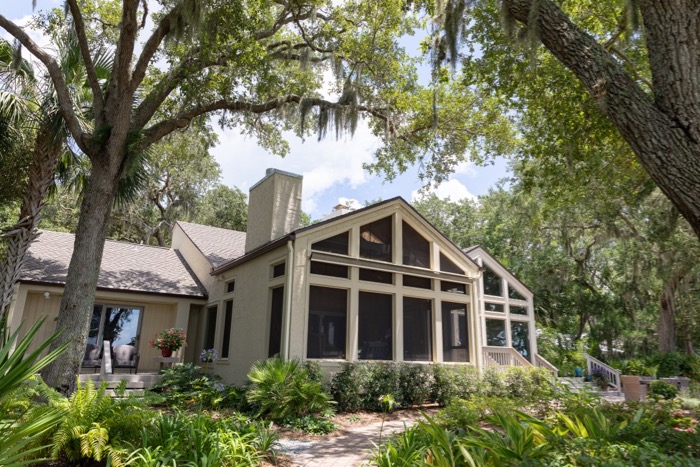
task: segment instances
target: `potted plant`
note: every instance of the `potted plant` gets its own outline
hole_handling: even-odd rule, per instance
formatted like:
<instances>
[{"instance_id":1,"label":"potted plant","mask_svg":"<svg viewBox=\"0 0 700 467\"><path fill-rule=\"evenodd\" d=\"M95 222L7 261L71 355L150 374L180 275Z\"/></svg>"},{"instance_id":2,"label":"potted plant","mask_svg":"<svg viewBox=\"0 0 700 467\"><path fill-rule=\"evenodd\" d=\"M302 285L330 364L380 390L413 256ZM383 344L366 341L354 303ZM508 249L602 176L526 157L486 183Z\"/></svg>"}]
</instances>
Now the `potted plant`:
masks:
<instances>
[{"instance_id":1,"label":"potted plant","mask_svg":"<svg viewBox=\"0 0 700 467\"><path fill-rule=\"evenodd\" d=\"M200 355L200 360L204 368L210 369L212 364L218 359L218 351L214 348L209 349L203 349Z\"/></svg>"},{"instance_id":2,"label":"potted plant","mask_svg":"<svg viewBox=\"0 0 700 467\"><path fill-rule=\"evenodd\" d=\"M157 334L154 339L150 341L150 345L155 348L160 349L163 357L171 357L173 352L179 350L181 347L186 346L186 335L183 329L179 328L169 328Z\"/></svg>"},{"instance_id":3,"label":"potted plant","mask_svg":"<svg viewBox=\"0 0 700 467\"><path fill-rule=\"evenodd\" d=\"M608 389L609 384L606 373L597 368L592 371L592 380L600 389L604 390Z\"/></svg>"}]
</instances>

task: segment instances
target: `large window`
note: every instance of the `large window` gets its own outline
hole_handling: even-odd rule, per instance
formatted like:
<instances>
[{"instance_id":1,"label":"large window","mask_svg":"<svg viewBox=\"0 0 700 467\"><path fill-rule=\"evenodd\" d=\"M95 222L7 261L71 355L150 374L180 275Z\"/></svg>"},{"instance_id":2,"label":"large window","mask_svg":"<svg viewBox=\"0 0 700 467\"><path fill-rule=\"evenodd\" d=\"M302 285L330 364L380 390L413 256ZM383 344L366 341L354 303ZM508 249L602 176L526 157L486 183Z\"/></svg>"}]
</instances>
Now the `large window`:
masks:
<instances>
[{"instance_id":1,"label":"large window","mask_svg":"<svg viewBox=\"0 0 700 467\"><path fill-rule=\"evenodd\" d=\"M486 319L486 338L488 346L507 346L506 331L505 320L493 319Z\"/></svg>"},{"instance_id":2,"label":"large window","mask_svg":"<svg viewBox=\"0 0 700 467\"><path fill-rule=\"evenodd\" d=\"M329 276L333 277L348 278L349 270L348 266L339 265L328 263L321 262L317 261L311 261L310 272L314 274Z\"/></svg>"},{"instance_id":3,"label":"large window","mask_svg":"<svg viewBox=\"0 0 700 467\"><path fill-rule=\"evenodd\" d=\"M315 286L310 286L307 352L307 358L321 358L344 359L346 354L347 304L347 290Z\"/></svg>"},{"instance_id":4,"label":"large window","mask_svg":"<svg viewBox=\"0 0 700 467\"><path fill-rule=\"evenodd\" d=\"M86 364L94 364L101 356L104 340L109 341L112 348L122 345L128 345L133 347L137 352L139 336L139 325L141 309L129 307L115 307L103 305L94 305L84 359Z\"/></svg>"},{"instance_id":5,"label":"large window","mask_svg":"<svg viewBox=\"0 0 700 467\"><path fill-rule=\"evenodd\" d=\"M485 302L484 305L485 311L503 313L504 311L504 305L502 304L493 303L489 302Z\"/></svg>"},{"instance_id":6,"label":"large window","mask_svg":"<svg viewBox=\"0 0 700 467\"><path fill-rule=\"evenodd\" d=\"M512 347L520 353L524 357L529 360L530 358L530 350L529 327L528 322L511 321L511 329Z\"/></svg>"},{"instance_id":7,"label":"large window","mask_svg":"<svg viewBox=\"0 0 700 467\"><path fill-rule=\"evenodd\" d=\"M313 243L311 247L312 250L334 253L348 255L349 247L349 232L345 232L335 236Z\"/></svg>"},{"instance_id":8,"label":"large window","mask_svg":"<svg viewBox=\"0 0 700 467\"><path fill-rule=\"evenodd\" d=\"M404 265L416 266L426 268L430 268L430 244L427 240L408 224L404 221L402 225L403 262Z\"/></svg>"},{"instance_id":9,"label":"large window","mask_svg":"<svg viewBox=\"0 0 700 467\"><path fill-rule=\"evenodd\" d=\"M525 302L526 298L516 290L510 285L508 287L508 295L510 299L521 300Z\"/></svg>"},{"instance_id":10,"label":"large window","mask_svg":"<svg viewBox=\"0 0 700 467\"><path fill-rule=\"evenodd\" d=\"M405 286L426 289L432 289L432 279L417 276L407 275L403 274L403 285Z\"/></svg>"},{"instance_id":11,"label":"large window","mask_svg":"<svg viewBox=\"0 0 700 467\"><path fill-rule=\"evenodd\" d=\"M432 300L428 299L424 299L404 297L403 302L403 335L404 361L432 361Z\"/></svg>"},{"instance_id":12,"label":"large window","mask_svg":"<svg viewBox=\"0 0 700 467\"><path fill-rule=\"evenodd\" d=\"M501 277L486 266L483 274L484 294L488 295L497 296L503 296L503 285Z\"/></svg>"},{"instance_id":13,"label":"large window","mask_svg":"<svg viewBox=\"0 0 700 467\"><path fill-rule=\"evenodd\" d=\"M230 341L231 335L232 320L233 314L233 300L229 300L225 302L225 308L224 325L222 343L221 354L220 352L221 358L228 358L229 354Z\"/></svg>"},{"instance_id":14,"label":"large window","mask_svg":"<svg viewBox=\"0 0 700 467\"><path fill-rule=\"evenodd\" d=\"M359 313L358 336L359 345L358 358L364 360L391 360L393 356L392 335L392 295L366 292L359 292Z\"/></svg>"},{"instance_id":15,"label":"large window","mask_svg":"<svg viewBox=\"0 0 700 467\"><path fill-rule=\"evenodd\" d=\"M272 289L271 306L270 330L268 352L268 357L272 357L279 354L281 349L282 325L284 294L284 287L279 287Z\"/></svg>"},{"instance_id":16,"label":"large window","mask_svg":"<svg viewBox=\"0 0 700 467\"><path fill-rule=\"evenodd\" d=\"M388 262L392 262L392 217L387 217L360 227L360 257L365 258Z\"/></svg>"},{"instance_id":17,"label":"large window","mask_svg":"<svg viewBox=\"0 0 700 467\"><path fill-rule=\"evenodd\" d=\"M443 361L450 362L469 362L468 339L467 308L466 304L446 302L442 302L443 353Z\"/></svg>"},{"instance_id":18,"label":"large window","mask_svg":"<svg viewBox=\"0 0 700 467\"><path fill-rule=\"evenodd\" d=\"M371 269L361 268L359 271L359 279L365 281L375 282L387 284L393 284L393 274L389 272L375 270Z\"/></svg>"}]
</instances>

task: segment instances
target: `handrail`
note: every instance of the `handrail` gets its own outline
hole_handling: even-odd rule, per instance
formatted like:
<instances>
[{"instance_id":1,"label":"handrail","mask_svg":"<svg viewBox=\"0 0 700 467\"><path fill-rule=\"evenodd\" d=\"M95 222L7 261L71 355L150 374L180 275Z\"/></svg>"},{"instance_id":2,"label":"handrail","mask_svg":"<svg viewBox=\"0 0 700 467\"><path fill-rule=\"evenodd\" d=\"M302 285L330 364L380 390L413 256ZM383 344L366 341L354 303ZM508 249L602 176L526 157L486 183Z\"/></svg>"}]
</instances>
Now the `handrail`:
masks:
<instances>
[{"instance_id":1,"label":"handrail","mask_svg":"<svg viewBox=\"0 0 700 467\"><path fill-rule=\"evenodd\" d=\"M556 367L539 354L535 354L535 366L539 368L544 368L552 373L554 377L558 377L558 368Z\"/></svg>"},{"instance_id":2,"label":"handrail","mask_svg":"<svg viewBox=\"0 0 700 467\"><path fill-rule=\"evenodd\" d=\"M587 368L587 374L592 375L595 373L603 375L607 381L609 385L614 387L617 391L621 391L620 372L611 367L599 360L589 355L584 353L584 356L586 360Z\"/></svg>"},{"instance_id":3,"label":"handrail","mask_svg":"<svg viewBox=\"0 0 700 467\"><path fill-rule=\"evenodd\" d=\"M516 350L512 347L488 346L484 346L483 349L485 360L488 358L494 362L499 366L508 366L529 367L533 365ZM494 366L494 364L489 362L486 366Z\"/></svg>"}]
</instances>

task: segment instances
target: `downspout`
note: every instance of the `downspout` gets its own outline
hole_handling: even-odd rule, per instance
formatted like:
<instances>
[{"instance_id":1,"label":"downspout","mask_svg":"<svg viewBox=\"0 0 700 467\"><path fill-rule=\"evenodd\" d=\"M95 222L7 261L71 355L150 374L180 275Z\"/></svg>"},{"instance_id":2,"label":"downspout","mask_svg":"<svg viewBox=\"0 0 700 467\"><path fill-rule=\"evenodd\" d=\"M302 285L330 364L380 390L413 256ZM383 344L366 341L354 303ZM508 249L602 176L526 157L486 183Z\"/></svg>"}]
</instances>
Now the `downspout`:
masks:
<instances>
[{"instance_id":1,"label":"downspout","mask_svg":"<svg viewBox=\"0 0 700 467\"><path fill-rule=\"evenodd\" d=\"M282 335L284 336L284 344L282 347L282 360L289 360L290 350L290 336L291 320L292 300L293 296L292 292L294 264L294 255L293 236L287 243L287 247L288 253L285 284L286 293L286 297Z\"/></svg>"}]
</instances>

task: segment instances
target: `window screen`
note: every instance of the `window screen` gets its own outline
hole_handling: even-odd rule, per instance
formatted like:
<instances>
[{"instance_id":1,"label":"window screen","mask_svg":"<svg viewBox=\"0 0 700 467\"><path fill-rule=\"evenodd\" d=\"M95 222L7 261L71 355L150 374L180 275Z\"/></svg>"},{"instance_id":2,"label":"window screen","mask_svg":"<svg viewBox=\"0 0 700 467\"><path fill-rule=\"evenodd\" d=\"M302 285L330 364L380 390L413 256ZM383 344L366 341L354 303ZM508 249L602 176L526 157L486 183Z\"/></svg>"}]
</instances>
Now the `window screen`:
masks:
<instances>
[{"instance_id":1,"label":"window screen","mask_svg":"<svg viewBox=\"0 0 700 467\"><path fill-rule=\"evenodd\" d=\"M450 362L469 362L467 311L466 304L462 304L447 302L442 302L443 352L443 361Z\"/></svg>"},{"instance_id":2,"label":"window screen","mask_svg":"<svg viewBox=\"0 0 700 467\"><path fill-rule=\"evenodd\" d=\"M403 261L404 265L416 266L426 268L430 268L430 244L427 240L408 224L404 221L402 224Z\"/></svg>"},{"instance_id":3,"label":"window screen","mask_svg":"<svg viewBox=\"0 0 700 467\"><path fill-rule=\"evenodd\" d=\"M524 357L529 360L530 356L529 326L527 322L523 322L511 321L511 331L512 347L520 353Z\"/></svg>"},{"instance_id":4,"label":"window screen","mask_svg":"<svg viewBox=\"0 0 700 467\"><path fill-rule=\"evenodd\" d=\"M346 351L347 305L347 290L315 286L310 286L307 354L307 358L321 358L344 359Z\"/></svg>"},{"instance_id":5,"label":"window screen","mask_svg":"<svg viewBox=\"0 0 700 467\"><path fill-rule=\"evenodd\" d=\"M273 266L273 278L279 277L284 275L285 273L285 263L280 263L278 264Z\"/></svg>"},{"instance_id":6,"label":"window screen","mask_svg":"<svg viewBox=\"0 0 700 467\"><path fill-rule=\"evenodd\" d=\"M455 264L455 263L442 253L440 253L440 270L443 272L449 272L459 274L464 274L464 271Z\"/></svg>"},{"instance_id":7,"label":"window screen","mask_svg":"<svg viewBox=\"0 0 700 467\"><path fill-rule=\"evenodd\" d=\"M526 307L510 305L509 310L511 314L522 315L527 315L528 311Z\"/></svg>"},{"instance_id":8,"label":"window screen","mask_svg":"<svg viewBox=\"0 0 700 467\"><path fill-rule=\"evenodd\" d=\"M281 349L282 325L284 294L284 287L280 287L272 289L271 306L270 332L269 336L268 357L272 357L280 353Z\"/></svg>"},{"instance_id":9,"label":"window screen","mask_svg":"<svg viewBox=\"0 0 700 467\"><path fill-rule=\"evenodd\" d=\"M404 297L403 306L403 335L404 361L432 361L432 300Z\"/></svg>"},{"instance_id":10,"label":"window screen","mask_svg":"<svg viewBox=\"0 0 700 467\"><path fill-rule=\"evenodd\" d=\"M508 295L510 299L521 300L525 301L527 299L510 285L508 287Z\"/></svg>"},{"instance_id":11,"label":"window screen","mask_svg":"<svg viewBox=\"0 0 700 467\"><path fill-rule=\"evenodd\" d=\"M359 271L359 279L364 281L368 281L389 284L393 284L393 274L389 272L361 268Z\"/></svg>"},{"instance_id":12,"label":"window screen","mask_svg":"<svg viewBox=\"0 0 700 467\"><path fill-rule=\"evenodd\" d=\"M485 311L504 313L504 304L499 304L486 302L484 303Z\"/></svg>"},{"instance_id":13,"label":"window screen","mask_svg":"<svg viewBox=\"0 0 700 467\"><path fill-rule=\"evenodd\" d=\"M228 358L229 354L230 341L231 335L232 320L233 308L233 300L229 300L225 302L225 310L224 325L222 343L221 354L221 358Z\"/></svg>"},{"instance_id":14,"label":"window screen","mask_svg":"<svg viewBox=\"0 0 700 467\"><path fill-rule=\"evenodd\" d=\"M463 294L467 294L467 289L465 284L446 281L441 281L441 291L451 293Z\"/></svg>"},{"instance_id":15,"label":"window screen","mask_svg":"<svg viewBox=\"0 0 700 467\"><path fill-rule=\"evenodd\" d=\"M392 262L392 217L388 217L360 227L360 257L365 258L388 262Z\"/></svg>"},{"instance_id":16,"label":"window screen","mask_svg":"<svg viewBox=\"0 0 700 467\"><path fill-rule=\"evenodd\" d=\"M208 307L207 311L205 328L204 345L205 349L210 349L214 348L215 335L216 331L217 311L217 306Z\"/></svg>"},{"instance_id":17,"label":"window screen","mask_svg":"<svg viewBox=\"0 0 700 467\"><path fill-rule=\"evenodd\" d=\"M426 289L432 289L432 280L428 278L421 277L409 275L403 275L403 285L405 286Z\"/></svg>"},{"instance_id":18,"label":"window screen","mask_svg":"<svg viewBox=\"0 0 700 467\"><path fill-rule=\"evenodd\" d=\"M486 328L487 346L507 346L506 333L505 320L493 319L486 319Z\"/></svg>"},{"instance_id":19,"label":"window screen","mask_svg":"<svg viewBox=\"0 0 700 467\"><path fill-rule=\"evenodd\" d=\"M338 235L313 243L311 247L312 250L334 253L348 255L349 249L349 232L345 232Z\"/></svg>"},{"instance_id":20,"label":"window screen","mask_svg":"<svg viewBox=\"0 0 700 467\"><path fill-rule=\"evenodd\" d=\"M393 355L392 322L392 295L366 292L359 292L359 310L358 339L359 343L358 358L364 360L391 360Z\"/></svg>"},{"instance_id":21,"label":"window screen","mask_svg":"<svg viewBox=\"0 0 700 467\"><path fill-rule=\"evenodd\" d=\"M328 276L344 278L348 278L348 267L346 266L327 263L315 261L312 261L310 270L312 274L315 274Z\"/></svg>"},{"instance_id":22,"label":"window screen","mask_svg":"<svg viewBox=\"0 0 700 467\"><path fill-rule=\"evenodd\" d=\"M503 285L501 277L487 267L486 267L483 273L484 292L486 295L499 296L503 296Z\"/></svg>"}]
</instances>

